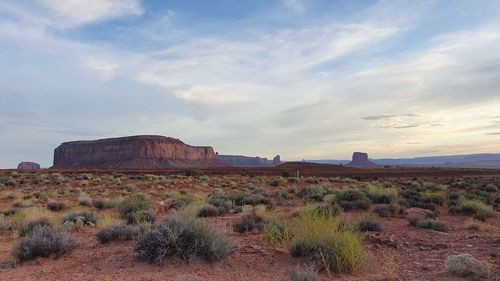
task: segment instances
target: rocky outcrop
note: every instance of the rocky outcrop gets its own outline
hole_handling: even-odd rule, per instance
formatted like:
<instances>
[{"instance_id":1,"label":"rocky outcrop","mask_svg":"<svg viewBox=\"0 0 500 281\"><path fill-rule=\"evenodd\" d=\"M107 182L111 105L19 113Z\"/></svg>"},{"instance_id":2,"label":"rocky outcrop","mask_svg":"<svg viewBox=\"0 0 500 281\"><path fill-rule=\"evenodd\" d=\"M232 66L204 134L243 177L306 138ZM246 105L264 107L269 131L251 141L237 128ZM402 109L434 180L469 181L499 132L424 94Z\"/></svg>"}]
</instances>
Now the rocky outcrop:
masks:
<instances>
[{"instance_id":1,"label":"rocky outcrop","mask_svg":"<svg viewBox=\"0 0 500 281\"><path fill-rule=\"evenodd\" d=\"M39 170L40 168L40 164L33 162L22 162L18 164L17 169L22 170Z\"/></svg>"},{"instance_id":2,"label":"rocky outcrop","mask_svg":"<svg viewBox=\"0 0 500 281\"><path fill-rule=\"evenodd\" d=\"M279 165L282 163L279 155L275 156L272 161L266 158L256 156L254 157L239 155L217 155L219 160L220 160L225 164L229 166L238 167L265 167Z\"/></svg>"},{"instance_id":3,"label":"rocky outcrop","mask_svg":"<svg viewBox=\"0 0 500 281\"><path fill-rule=\"evenodd\" d=\"M280 155L278 155L274 157L272 161L272 165L274 166L275 165L279 165L281 164Z\"/></svg>"},{"instance_id":4,"label":"rocky outcrop","mask_svg":"<svg viewBox=\"0 0 500 281\"><path fill-rule=\"evenodd\" d=\"M218 159L222 161L225 164L229 166L240 167L257 167L270 166L271 164L271 160L270 162L267 158L263 158L256 156L257 157L252 157L240 155L218 155Z\"/></svg>"},{"instance_id":5,"label":"rocky outcrop","mask_svg":"<svg viewBox=\"0 0 500 281\"><path fill-rule=\"evenodd\" d=\"M54 163L53 168L120 168L143 169L186 167L206 167L223 166L223 162L219 161L212 147L206 146L190 146L177 139L161 136L154 136L145 135L141 136L135 136L105 139L89 141L75 141L63 143L54 150Z\"/></svg>"},{"instance_id":6,"label":"rocky outcrop","mask_svg":"<svg viewBox=\"0 0 500 281\"><path fill-rule=\"evenodd\" d=\"M359 152L354 152L352 157L352 161L345 165L348 167L361 168L373 168L378 167L378 165L369 160L368 155L367 153Z\"/></svg>"}]
</instances>

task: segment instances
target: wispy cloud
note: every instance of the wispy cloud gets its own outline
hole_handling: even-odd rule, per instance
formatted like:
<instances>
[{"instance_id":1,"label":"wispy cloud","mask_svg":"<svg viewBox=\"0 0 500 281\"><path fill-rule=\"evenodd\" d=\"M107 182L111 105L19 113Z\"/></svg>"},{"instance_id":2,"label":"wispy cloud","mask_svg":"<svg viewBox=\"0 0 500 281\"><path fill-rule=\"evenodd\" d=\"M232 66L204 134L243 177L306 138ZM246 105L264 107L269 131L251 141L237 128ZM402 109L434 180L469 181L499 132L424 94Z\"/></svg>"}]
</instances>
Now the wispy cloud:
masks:
<instances>
[{"instance_id":1,"label":"wispy cloud","mask_svg":"<svg viewBox=\"0 0 500 281\"><path fill-rule=\"evenodd\" d=\"M84 25L108 21L127 16L136 16L140 15L144 12L139 0L37 0L51 12L48 17L53 27L60 28L72 28Z\"/></svg>"}]
</instances>

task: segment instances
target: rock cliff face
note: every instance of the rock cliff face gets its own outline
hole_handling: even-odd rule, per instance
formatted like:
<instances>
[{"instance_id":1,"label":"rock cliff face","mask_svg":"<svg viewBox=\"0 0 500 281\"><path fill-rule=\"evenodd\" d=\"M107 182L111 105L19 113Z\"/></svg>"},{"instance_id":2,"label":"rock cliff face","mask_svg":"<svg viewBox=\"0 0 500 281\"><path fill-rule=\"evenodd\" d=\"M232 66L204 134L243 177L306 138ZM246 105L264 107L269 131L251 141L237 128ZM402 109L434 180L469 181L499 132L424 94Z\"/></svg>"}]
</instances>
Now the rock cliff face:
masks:
<instances>
[{"instance_id":1,"label":"rock cliff face","mask_svg":"<svg viewBox=\"0 0 500 281\"><path fill-rule=\"evenodd\" d=\"M281 164L280 155L278 155L274 157L272 163L273 167L275 165L279 165Z\"/></svg>"},{"instance_id":2,"label":"rock cliff face","mask_svg":"<svg viewBox=\"0 0 500 281\"><path fill-rule=\"evenodd\" d=\"M18 164L17 169L24 170L39 170L40 168L40 164L33 162L22 162Z\"/></svg>"},{"instance_id":3,"label":"rock cliff face","mask_svg":"<svg viewBox=\"0 0 500 281\"><path fill-rule=\"evenodd\" d=\"M254 157L239 155L217 155L219 160L220 160L225 164L229 166L238 167L264 167L281 164L280 158L278 154L272 161L266 158L258 157L259 156Z\"/></svg>"},{"instance_id":4,"label":"rock cliff face","mask_svg":"<svg viewBox=\"0 0 500 281\"><path fill-rule=\"evenodd\" d=\"M349 167L362 168L372 168L377 167L379 166L368 159L368 155L367 153L359 152L354 152L352 157L352 161L345 165Z\"/></svg>"},{"instance_id":5,"label":"rock cliff face","mask_svg":"<svg viewBox=\"0 0 500 281\"><path fill-rule=\"evenodd\" d=\"M188 145L177 139L161 136L145 136L137 136L114 138L89 141L76 141L63 143L54 150L54 163L53 168L120 168L143 169L162 168L185 167L205 167L224 166L217 158L212 147L204 146L197 147Z\"/></svg>"}]
</instances>

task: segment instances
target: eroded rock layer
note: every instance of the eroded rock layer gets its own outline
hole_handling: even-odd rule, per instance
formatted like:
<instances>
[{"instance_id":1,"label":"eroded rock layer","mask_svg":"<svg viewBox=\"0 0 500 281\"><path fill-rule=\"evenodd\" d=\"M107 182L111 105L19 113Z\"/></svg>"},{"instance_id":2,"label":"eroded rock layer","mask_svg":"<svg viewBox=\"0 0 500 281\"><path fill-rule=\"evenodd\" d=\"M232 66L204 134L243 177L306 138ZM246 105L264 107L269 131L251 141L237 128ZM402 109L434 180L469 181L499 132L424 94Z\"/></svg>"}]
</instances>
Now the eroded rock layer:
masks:
<instances>
[{"instance_id":1,"label":"eroded rock layer","mask_svg":"<svg viewBox=\"0 0 500 281\"><path fill-rule=\"evenodd\" d=\"M104 139L89 141L75 141L63 143L54 150L54 163L53 168L121 168L142 169L165 168L188 167L206 167L223 166L222 162L219 161L212 147L206 146L190 146L177 139L161 136L136 136Z\"/></svg>"}]
</instances>

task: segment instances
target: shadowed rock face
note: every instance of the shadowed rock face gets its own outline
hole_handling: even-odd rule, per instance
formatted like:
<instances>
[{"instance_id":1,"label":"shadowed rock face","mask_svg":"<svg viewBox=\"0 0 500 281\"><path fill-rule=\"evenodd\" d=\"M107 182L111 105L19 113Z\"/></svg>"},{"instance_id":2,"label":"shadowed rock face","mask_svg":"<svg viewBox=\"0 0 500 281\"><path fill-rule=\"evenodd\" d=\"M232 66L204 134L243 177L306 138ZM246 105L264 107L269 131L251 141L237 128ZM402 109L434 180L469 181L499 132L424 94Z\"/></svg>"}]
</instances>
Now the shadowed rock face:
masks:
<instances>
[{"instance_id":1,"label":"shadowed rock face","mask_svg":"<svg viewBox=\"0 0 500 281\"><path fill-rule=\"evenodd\" d=\"M354 152L352 157L352 161L345 165L349 167L362 168L372 168L377 167L379 166L368 159L368 155L367 153L359 152Z\"/></svg>"},{"instance_id":2,"label":"shadowed rock face","mask_svg":"<svg viewBox=\"0 0 500 281\"><path fill-rule=\"evenodd\" d=\"M278 155L274 157L272 163L272 165L279 165L281 164L280 155Z\"/></svg>"},{"instance_id":3,"label":"shadowed rock face","mask_svg":"<svg viewBox=\"0 0 500 281\"><path fill-rule=\"evenodd\" d=\"M90 141L76 141L63 143L54 150L54 164L53 168L127 168L140 169L161 168L184 167L206 167L223 166L214 152L212 147L204 146L190 146L177 139L161 136L133 136L127 137L105 139Z\"/></svg>"},{"instance_id":4,"label":"shadowed rock face","mask_svg":"<svg viewBox=\"0 0 500 281\"><path fill-rule=\"evenodd\" d=\"M18 164L17 169L24 170L39 170L40 168L40 164L33 162L22 162Z\"/></svg>"},{"instance_id":5,"label":"shadowed rock face","mask_svg":"<svg viewBox=\"0 0 500 281\"><path fill-rule=\"evenodd\" d=\"M218 155L218 159L219 159L224 163L229 166L240 167L257 167L268 166L270 165L270 161L266 158L257 157L253 157L238 155Z\"/></svg>"}]
</instances>

